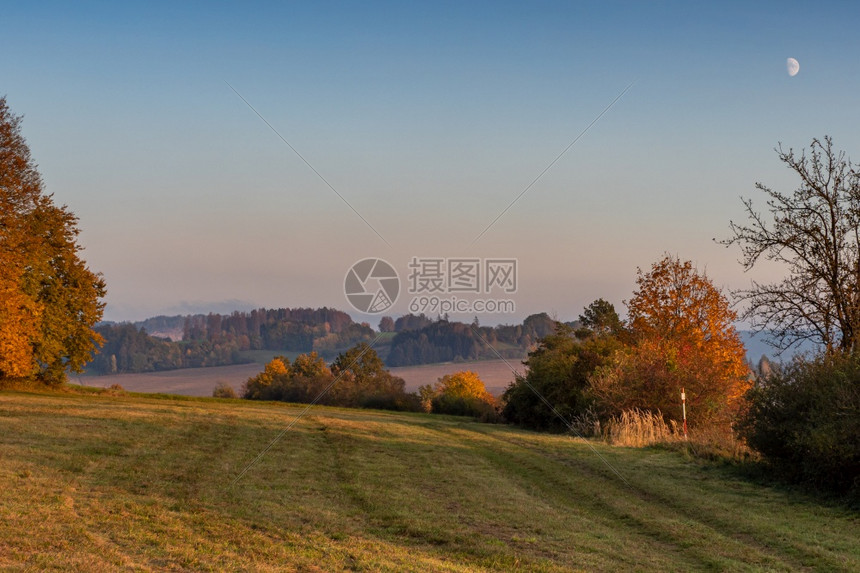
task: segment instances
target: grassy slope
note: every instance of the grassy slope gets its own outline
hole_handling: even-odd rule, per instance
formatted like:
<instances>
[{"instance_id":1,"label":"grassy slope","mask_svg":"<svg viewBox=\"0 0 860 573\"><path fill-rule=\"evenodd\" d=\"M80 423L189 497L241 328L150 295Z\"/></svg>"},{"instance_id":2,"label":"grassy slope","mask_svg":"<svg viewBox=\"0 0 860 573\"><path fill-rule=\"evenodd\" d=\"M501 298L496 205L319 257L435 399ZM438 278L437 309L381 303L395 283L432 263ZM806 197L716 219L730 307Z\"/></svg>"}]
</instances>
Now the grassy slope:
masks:
<instances>
[{"instance_id":1,"label":"grassy slope","mask_svg":"<svg viewBox=\"0 0 860 573\"><path fill-rule=\"evenodd\" d=\"M725 469L693 463L672 452L593 446L631 483L623 484L586 445L560 436L548 436L439 416L314 408L232 488L231 479L301 411L294 406L199 399L179 400L137 396L0 393L0 568L149 569L365 570L504 571L519 568L526 570L739 570L860 569L860 527L857 515L794 495L733 479Z\"/></svg>"}]
</instances>

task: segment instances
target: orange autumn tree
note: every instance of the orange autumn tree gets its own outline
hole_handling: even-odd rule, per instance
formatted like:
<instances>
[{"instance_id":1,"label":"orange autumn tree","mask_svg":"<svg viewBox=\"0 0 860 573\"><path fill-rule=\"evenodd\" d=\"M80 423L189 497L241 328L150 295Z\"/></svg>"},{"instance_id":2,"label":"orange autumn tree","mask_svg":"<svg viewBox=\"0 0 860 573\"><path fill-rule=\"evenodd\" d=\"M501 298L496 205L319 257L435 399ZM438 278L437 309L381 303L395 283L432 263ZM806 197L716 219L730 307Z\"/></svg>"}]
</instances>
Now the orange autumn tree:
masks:
<instances>
[{"instance_id":1,"label":"orange autumn tree","mask_svg":"<svg viewBox=\"0 0 860 573\"><path fill-rule=\"evenodd\" d=\"M27 378L50 384L63 383L68 370L80 372L104 340L92 328L102 317L106 288L102 276L92 272L81 257L82 246L78 242L77 217L65 206L57 206L46 190L21 129L21 117L12 113L4 97L0 97L0 387L6 386L7 381Z\"/></svg>"},{"instance_id":2,"label":"orange autumn tree","mask_svg":"<svg viewBox=\"0 0 860 573\"><path fill-rule=\"evenodd\" d=\"M728 301L704 273L699 273L691 262L667 255L653 266L648 273L638 270L637 289L628 303L628 320L634 342L632 346L619 354L612 363L595 374L592 380L592 391L614 411L636 408L662 412L668 418L680 419L680 390L685 388L691 422L718 419L732 411L738 400L750 385L744 347L734 326L737 315L731 308Z\"/></svg>"},{"instance_id":3,"label":"orange autumn tree","mask_svg":"<svg viewBox=\"0 0 860 573\"><path fill-rule=\"evenodd\" d=\"M28 265L24 255L32 242L28 236L26 219L22 214L33 210L41 195L41 180L29 157L29 151L20 133L20 119L11 114L4 98L0 98L0 380L11 378L23 378L34 374L38 370L33 348L38 341L44 305L21 291Z\"/></svg>"}]
</instances>

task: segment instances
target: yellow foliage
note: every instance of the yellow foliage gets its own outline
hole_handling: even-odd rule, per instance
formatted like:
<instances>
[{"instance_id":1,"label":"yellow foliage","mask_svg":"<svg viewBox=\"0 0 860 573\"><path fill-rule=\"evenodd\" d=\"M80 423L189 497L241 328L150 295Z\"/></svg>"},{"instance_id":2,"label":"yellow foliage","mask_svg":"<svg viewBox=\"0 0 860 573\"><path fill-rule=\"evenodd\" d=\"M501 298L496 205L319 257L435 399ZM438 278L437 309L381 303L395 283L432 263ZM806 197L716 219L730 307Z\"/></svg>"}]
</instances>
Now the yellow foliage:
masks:
<instances>
[{"instance_id":1,"label":"yellow foliage","mask_svg":"<svg viewBox=\"0 0 860 573\"><path fill-rule=\"evenodd\" d=\"M462 371L447 375L439 379L435 386L435 390L438 395L443 395L454 398L477 399L491 404L495 403L495 399L486 389L485 385L476 372L469 371Z\"/></svg>"},{"instance_id":2,"label":"yellow foliage","mask_svg":"<svg viewBox=\"0 0 860 573\"><path fill-rule=\"evenodd\" d=\"M270 362L266 364L264 371L267 375L272 376L288 374L289 372L289 368L282 357L274 357Z\"/></svg>"}]
</instances>

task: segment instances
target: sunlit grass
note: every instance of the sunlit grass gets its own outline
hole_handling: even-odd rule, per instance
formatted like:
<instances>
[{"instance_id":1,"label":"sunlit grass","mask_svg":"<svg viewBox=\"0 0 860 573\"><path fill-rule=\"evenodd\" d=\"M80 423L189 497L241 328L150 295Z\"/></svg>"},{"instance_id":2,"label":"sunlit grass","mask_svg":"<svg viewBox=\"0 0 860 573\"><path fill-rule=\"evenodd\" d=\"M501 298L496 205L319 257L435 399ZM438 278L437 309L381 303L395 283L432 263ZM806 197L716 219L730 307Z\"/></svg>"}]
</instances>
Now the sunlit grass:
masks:
<instances>
[{"instance_id":1,"label":"sunlit grass","mask_svg":"<svg viewBox=\"0 0 860 573\"><path fill-rule=\"evenodd\" d=\"M642 570L796 570L806 568L857 570L860 566L860 527L850 511L736 479L724 468L688 460L676 452L613 447L596 442L591 445L626 479L626 485L585 443L562 436L542 435L450 417L315 407L233 486L234 477L302 410L296 406L227 400L154 398L137 395L0 393L0 568L62 569L297 570L483 571Z\"/></svg>"},{"instance_id":2,"label":"sunlit grass","mask_svg":"<svg viewBox=\"0 0 860 573\"><path fill-rule=\"evenodd\" d=\"M683 438L683 432L673 420L670 426L660 414L642 410L628 410L610 420L603 431L604 440L610 444L634 447L640 447L669 442L673 442Z\"/></svg>"}]
</instances>

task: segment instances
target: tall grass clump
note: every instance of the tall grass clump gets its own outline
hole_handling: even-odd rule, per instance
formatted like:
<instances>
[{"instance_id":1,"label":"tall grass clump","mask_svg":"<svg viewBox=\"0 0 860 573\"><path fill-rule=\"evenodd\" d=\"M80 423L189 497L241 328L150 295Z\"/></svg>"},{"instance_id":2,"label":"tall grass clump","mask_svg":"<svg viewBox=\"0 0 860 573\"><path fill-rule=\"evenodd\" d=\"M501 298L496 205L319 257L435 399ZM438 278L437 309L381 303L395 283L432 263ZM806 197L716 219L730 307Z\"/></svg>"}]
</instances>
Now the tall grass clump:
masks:
<instances>
[{"instance_id":1,"label":"tall grass clump","mask_svg":"<svg viewBox=\"0 0 860 573\"><path fill-rule=\"evenodd\" d=\"M603 438L608 444L630 447L643 447L663 443L676 441L684 438L676 423L673 419L667 423L661 413L638 409L625 410L619 415L612 417L604 424L603 433Z\"/></svg>"},{"instance_id":2,"label":"tall grass clump","mask_svg":"<svg viewBox=\"0 0 860 573\"><path fill-rule=\"evenodd\" d=\"M743 440L736 434L730 424L713 422L692 427L685 438L682 426L674 420L667 420L659 410L655 412L639 409L627 410L603 423L597 422L595 435L608 444L626 447L645 447L657 445L668 446L672 449L679 450L692 457L731 462L746 461L756 457Z\"/></svg>"}]
</instances>

